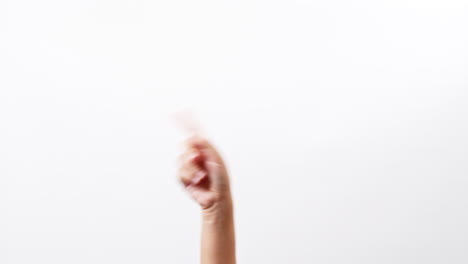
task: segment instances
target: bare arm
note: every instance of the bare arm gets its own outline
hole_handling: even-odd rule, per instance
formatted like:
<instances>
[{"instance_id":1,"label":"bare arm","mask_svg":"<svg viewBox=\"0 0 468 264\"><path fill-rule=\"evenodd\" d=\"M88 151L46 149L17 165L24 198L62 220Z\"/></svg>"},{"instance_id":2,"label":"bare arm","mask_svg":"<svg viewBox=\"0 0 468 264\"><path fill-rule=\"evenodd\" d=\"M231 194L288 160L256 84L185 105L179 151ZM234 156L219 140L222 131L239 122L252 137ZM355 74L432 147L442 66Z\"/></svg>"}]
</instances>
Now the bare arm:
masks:
<instances>
[{"instance_id":1,"label":"bare arm","mask_svg":"<svg viewBox=\"0 0 468 264\"><path fill-rule=\"evenodd\" d=\"M233 215L232 201L226 201L226 202L217 206L211 210L204 210L203 214L201 247L201 264L236 264L235 251L235 239Z\"/></svg>"},{"instance_id":2,"label":"bare arm","mask_svg":"<svg viewBox=\"0 0 468 264\"><path fill-rule=\"evenodd\" d=\"M233 214L233 206L230 188L228 173L224 163L218 152L209 142L202 138L198 137L193 137L186 142L186 149L180 159L181 165L179 173L180 179L193 199L199 203L202 209L202 225L201 248L201 264L236 264L235 249L235 238Z\"/></svg>"}]
</instances>

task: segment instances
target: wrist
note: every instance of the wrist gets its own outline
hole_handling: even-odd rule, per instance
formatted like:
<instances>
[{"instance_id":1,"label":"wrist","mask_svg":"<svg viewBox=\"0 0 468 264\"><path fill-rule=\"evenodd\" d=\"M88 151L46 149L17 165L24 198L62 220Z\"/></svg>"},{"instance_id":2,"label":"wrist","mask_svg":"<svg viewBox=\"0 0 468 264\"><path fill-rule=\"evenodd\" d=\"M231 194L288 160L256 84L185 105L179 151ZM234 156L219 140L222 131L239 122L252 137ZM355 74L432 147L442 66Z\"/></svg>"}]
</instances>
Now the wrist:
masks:
<instances>
[{"instance_id":1,"label":"wrist","mask_svg":"<svg viewBox=\"0 0 468 264\"><path fill-rule=\"evenodd\" d=\"M230 217L233 213L233 205L231 196L230 195L222 199L218 200L211 206L207 208L202 208L202 213L203 219L211 221L226 217Z\"/></svg>"}]
</instances>

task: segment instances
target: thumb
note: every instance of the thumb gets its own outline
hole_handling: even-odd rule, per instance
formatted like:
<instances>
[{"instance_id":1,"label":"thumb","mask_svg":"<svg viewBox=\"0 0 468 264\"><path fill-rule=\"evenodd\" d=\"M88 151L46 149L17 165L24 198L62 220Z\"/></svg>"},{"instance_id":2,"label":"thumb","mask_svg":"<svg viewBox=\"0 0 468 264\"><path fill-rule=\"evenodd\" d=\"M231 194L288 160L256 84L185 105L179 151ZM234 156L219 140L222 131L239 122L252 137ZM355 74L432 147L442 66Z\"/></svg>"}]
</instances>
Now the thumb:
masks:
<instances>
[{"instance_id":1,"label":"thumb","mask_svg":"<svg viewBox=\"0 0 468 264\"><path fill-rule=\"evenodd\" d=\"M214 161L207 160L206 162L205 160L205 167L208 172L208 174L217 175L221 174L222 172L222 166L221 164Z\"/></svg>"},{"instance_id":2,"label":"thumb","mask_svg":"<svg viewBox=\"0 0 468 264\"><path fill-rule=\"evenodd\" d=\"M227 188L229 188L229 180L226 169L222 163L219 163L215 161L210 160L206 160L204 163L205 170L207 171L207 175L210 181L212 182L216 189L221 190Z\"/></svg>"}]
</instances>

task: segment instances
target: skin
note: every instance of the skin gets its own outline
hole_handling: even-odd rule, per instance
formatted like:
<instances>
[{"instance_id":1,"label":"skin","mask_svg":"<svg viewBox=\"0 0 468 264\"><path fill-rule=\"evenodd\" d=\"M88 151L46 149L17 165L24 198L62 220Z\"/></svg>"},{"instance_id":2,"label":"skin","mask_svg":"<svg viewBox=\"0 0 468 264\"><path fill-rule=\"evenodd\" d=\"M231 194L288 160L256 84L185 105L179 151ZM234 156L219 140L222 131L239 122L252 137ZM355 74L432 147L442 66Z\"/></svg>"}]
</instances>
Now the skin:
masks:
<instances>
[{"instance_id":1,"label":"skin","mask_svg":"<svg viewBox=\"0 0 468 264\"><path fill-rule=\"evenodd\" d=\"M202 223L201 248L201 264L236 264L235 249L235 238L233 214L233 206L230 188L229 176L223 160L217 150L204 138L198 136L194 136L185 142L184 151L179 160L180 166L178 174L180 180L189 194L201 207Z\"/></svg>"}]
</instances>

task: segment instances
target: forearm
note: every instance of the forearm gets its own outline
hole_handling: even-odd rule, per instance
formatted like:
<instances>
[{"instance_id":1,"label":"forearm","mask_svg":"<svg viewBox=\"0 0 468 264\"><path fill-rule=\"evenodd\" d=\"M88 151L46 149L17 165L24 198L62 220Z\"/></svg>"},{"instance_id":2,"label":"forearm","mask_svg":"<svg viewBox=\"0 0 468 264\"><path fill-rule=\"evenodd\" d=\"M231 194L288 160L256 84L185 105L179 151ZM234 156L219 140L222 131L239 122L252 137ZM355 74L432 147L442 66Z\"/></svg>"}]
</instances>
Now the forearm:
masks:
<instances>
[{"instance_id":1,"label":"forearm","mask_svg":"<svg viewBox=\"0 0 468 264\"><path fill-rule=\"evenodd\" d=\"M235 240L234 223L232 199L229 198L216 204L213 207L203 210L202 215L202 227L201 250L201 264L236 264L235 251Z\"/></svg>"}]
</instances>

